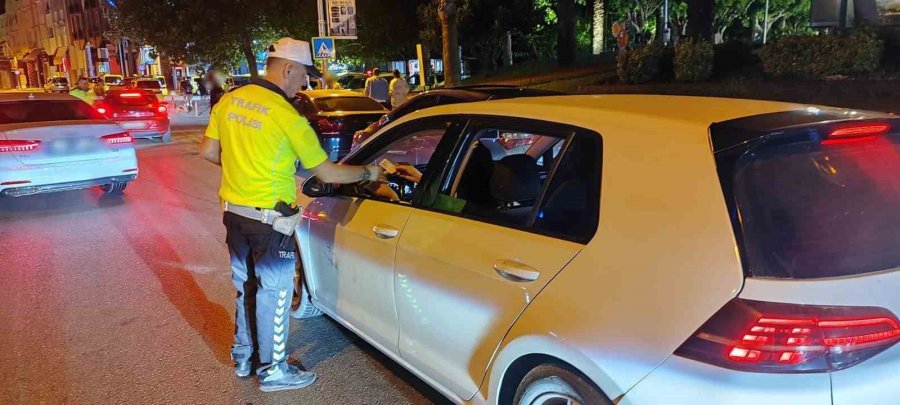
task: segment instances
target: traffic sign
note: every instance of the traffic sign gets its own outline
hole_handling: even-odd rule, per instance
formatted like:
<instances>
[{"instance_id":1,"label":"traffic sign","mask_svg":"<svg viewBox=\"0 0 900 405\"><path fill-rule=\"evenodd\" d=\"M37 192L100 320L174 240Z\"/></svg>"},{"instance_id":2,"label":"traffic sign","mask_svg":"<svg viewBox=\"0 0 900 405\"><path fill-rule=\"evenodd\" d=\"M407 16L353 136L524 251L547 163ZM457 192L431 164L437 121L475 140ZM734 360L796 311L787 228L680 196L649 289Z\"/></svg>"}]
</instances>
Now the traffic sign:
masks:
<instances>
[{"instance_id":1,"label":"traffic sign","mask_svg":"<svg viewBox=\"0 0 900 405\"><path fill-rule=\"evenodd\" d=\"M313 37L312 40L312 46L314 53L314 57L317 59L335 59L336 55L335 43L334 38L330 37Z\"/></svg>"}]
</instances>

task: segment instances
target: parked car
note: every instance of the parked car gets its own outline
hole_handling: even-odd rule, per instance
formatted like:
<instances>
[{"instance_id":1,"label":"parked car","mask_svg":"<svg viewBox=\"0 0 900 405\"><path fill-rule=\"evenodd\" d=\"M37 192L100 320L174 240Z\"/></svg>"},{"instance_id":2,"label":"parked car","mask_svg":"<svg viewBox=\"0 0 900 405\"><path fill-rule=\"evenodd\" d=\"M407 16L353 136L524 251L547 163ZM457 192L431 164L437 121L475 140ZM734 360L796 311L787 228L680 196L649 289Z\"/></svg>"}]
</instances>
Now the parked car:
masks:
<instances>
[{"instance_id":1,"label":"parked car","mask_svg":"<svg viewBox=\"0 0 900 405\"><path fill-rule=\"evenodd\" d=\"M355 92L344 90L312 90L297 93L297 98L294 104L297 110L308 119L311 125L316 132L331 160L338 160L350 151L354 132L369 125L384 115L387 111L381 104L370 98Z\"/></svg>"},{"instance_id":2,"label":"parked car","mask_svg":"<svg viewBox=\"0 0 900 405\"><path fill-rule=\"evenodd\" d=\"M165 77L166 76L158 75L153 77L158 80L160 83L162 91L162 95L164 96L168 96L169 94L169 90L167 85L167 81Z\"/></svg>"},{"instance_id":3,"label":"parked car","mask_svg":"<svg viewBox=\"0 0 900 405\"><path fill-rule=\"evenodd\" d=\"M551 91L525 88L512 86L492 85L474 85L472 86L463 86L447 89L435 90L419 94L408 99L405 103L389 112L367 128L356 132L353 139L353 147L357 146L366 140L384 126L410 113L422 109L440 105L511 98L559 95L563 93Z\"/></svg>"},{"instance_id":4,"label":"parked car","mask_svg":"<svg viewBox=\"0 0 900 405\"><path fill-rule=\"evenodd\" d=\"M164 142L170 142L172 137L170 125L170 119L168 109L151 91L134 89L124 89L122 90L111 90L105 95L104 99L95 105L96 109L105 117L115 122L130 133L133 138L158 138Z\"/></svg>"},{"instance_id":5,"label":"parked car","mask_svg":"<svg viewBox=\"0 0 900 405\"><path fill-rule=\"evenodd\" d=\"M155 78L135 78L131 79L127 79L125 83L125 89L136 89L150 92L155 95L159 102L163 102L166 92L160 81Z\"/></svg>"},{"instance_id":6,"label":"parked car","mask_svg":"<svg viewBox=\"0 0 900 405\"><path fill-rule=\"evenodd\" d=\"M888 404L900 395L900 248L900 118L893 115L762 101L662 96L605 95L525 98L439 106L409 114L383 130L343 161L348 164L370 164L423 147L422 138L432 139L419 181L388 177L396 196L356 186L331 187L312 177L303 184L303 221L298 229L302 274L297 317L326 313L458 404ZM517 145L501 156L493 156L483 144L506 134L513 141L529 138L528 146Z\"/></svg>"},{"instance_id":7,"label":"parked car","mask_svg":"<svg viewBox=\"0 0 900 405\"><path fill-rule=\"evenodd\" d=\"M106 193L120 192L138 176L138 165L131 136L115 123L106 119L86 103L70 95L37 94L29 93L0 93L0 196L15 197L98 186Z\"/></svg>"},{"instance_id":8,"label":"parked car","mask_svg":"<svg viewBox=\"0 0 900 405\"><path fill-rule=\"evenodd\" d=\"M102 76L102 80L104 84L104 91L109 91L109 90L124 86L124 80L123 76L119 75L106 74Z\"/></svg>"},{"instance_id":9,"label":"parked car","mask_svg":"<svg viewBox=\"0 0 900 405\"><path fill-rule=\"evenodd\" d=\"M68 79L64 77L53 77L46 82L44 86L44 90L49 93L68 93L70 89Z\"/></svg>"},{"instance_id":10,"label":"parked car","mask_svg":"<svg viewBox=\"0 0 900 405\"><path fill-rule=\"evenodd\" d=\"M371 77L371 73L367 74L365 73L351 72L340 76L337 81L344 90L350 90L358 92L363 92L365 88L365 83L368 78ZM389 83L393 78L392 73L382 73L378 75Z\"/></svg>"}]
</instances>

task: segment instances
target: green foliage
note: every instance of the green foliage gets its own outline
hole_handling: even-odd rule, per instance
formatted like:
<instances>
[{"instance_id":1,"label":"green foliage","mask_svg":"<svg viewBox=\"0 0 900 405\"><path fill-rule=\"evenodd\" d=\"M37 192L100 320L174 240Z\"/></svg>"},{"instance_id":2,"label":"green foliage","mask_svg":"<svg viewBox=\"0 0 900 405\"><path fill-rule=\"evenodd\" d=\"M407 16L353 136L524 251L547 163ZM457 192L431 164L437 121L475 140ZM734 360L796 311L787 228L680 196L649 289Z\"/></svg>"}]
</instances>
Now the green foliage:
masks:
<instances>
[{"instance_id":1,"label":"green foliage","mask_svg":"<svg viewBox=\"0 0 900 405\"><path fill-rule=\"evenodd\" d=\"M714 53L712 44L704 40L689 39L681 41L675 48L674 71L676 80L687 82L696 82L708 80L712 73L714 60Z\"/></svg>"},{"instance_id":2,"label":"green foliage","mask_svg":"<svg viewBox=\"0 0 900 405\"><path fill-rule=\"evenodd\" d=\"M646 83L656 78L660 73L660 68L663 55L663 48L656 44L649 44L639 49L623 52L617 55L617 73L619 78L623 83L632 84Z\"/></svg>"},{"instance_id":3,"label":"green foliage","mask_svg":"<svg viewBox=\"0 0 900 405\"><path fill-rule=\"evenodd\" d=\"M879 69L884 48L883 42L871 31L863 29L846 33L811 36L792 36L783 38L765 47L762 52L761 56L764 72L773 77L821 78L832 75L869 73Z\"/></svg>"}]
</instances>

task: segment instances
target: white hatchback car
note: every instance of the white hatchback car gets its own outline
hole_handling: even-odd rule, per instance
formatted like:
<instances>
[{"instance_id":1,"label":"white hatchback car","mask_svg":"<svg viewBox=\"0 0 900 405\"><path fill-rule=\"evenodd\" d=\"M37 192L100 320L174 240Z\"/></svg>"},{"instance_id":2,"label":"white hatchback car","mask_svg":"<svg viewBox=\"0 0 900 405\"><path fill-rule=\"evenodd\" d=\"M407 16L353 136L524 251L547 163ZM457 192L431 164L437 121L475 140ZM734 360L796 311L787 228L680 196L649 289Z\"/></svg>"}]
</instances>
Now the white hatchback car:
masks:
<instances>
[{"instance_id":1,"label":"white hatchback car","mask_svg":"<svg viewBox=\"0 0 900 405\"><path fill-rule=\"evenodd\" d=\"M522 404L892 404L900 398L900 331L896 314L900 308L900 122L892 115L760 101L654 96L577 96L507 100L446 106L420 111L388 126L344 161L355 165L387 160L417 164L424 176L417 182L390 179L399 201L379 199L359 187L332 188L312 178L305 183L304 219L299 232L305 283L299 314L309 316L323 310L457 403Z\"/></svg>"},{"instance_id":2,"label":"white hatchback car","mask_svg":"<svg viewBox=\"0 0 900 405\"><path fill-rule=\"evenodd\" d=\"M16 197L35 194L99 186L107 193L121 192L138 174L138 166L132 138L127 132L113 122L106 119L86 103L72 96L28 93L0 93L0 196Z\"/></svg>"}]
</instances>

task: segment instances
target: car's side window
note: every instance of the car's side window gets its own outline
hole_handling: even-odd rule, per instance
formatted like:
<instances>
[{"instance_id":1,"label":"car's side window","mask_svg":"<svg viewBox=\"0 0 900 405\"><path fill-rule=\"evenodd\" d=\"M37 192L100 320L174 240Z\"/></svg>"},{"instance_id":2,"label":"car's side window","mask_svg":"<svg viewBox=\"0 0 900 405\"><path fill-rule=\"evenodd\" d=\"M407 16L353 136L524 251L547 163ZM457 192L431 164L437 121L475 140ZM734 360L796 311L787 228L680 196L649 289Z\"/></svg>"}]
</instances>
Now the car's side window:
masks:
<instances>
[{"instance_id":1,"label":"car's side window","mask_svg":"<svg viewBox=\"0 0 900 405\"><path fill-rule=\"evenodd\" d=\"M570 127L541 123L530 125L529 121L505 120L495 126L486 118L480 118L470 123L460 143L456 156L451 159L451 167L434 197L422 202L423 207L493 224L527 230L575 241L586 243L595 231L599 212L600 136Z\"/></svg>"},{"instance_id":2,"label":"car's side window","mask_svg":"<svg viewBox=\"0 0 900 405\"><path fill-rule=\"evenodd\" d=\"M411 178L405 178L398 175L388 175L388 181L387 185L396 195L385 195L386 190L377 191L370 188L348 187L342 190L345 194L360 197L365 197L395 199L402 203L410 203L423 178L431 169L429 165L436 150L452 124L451 120L445 118L420 120L405 124L379 136L347 162L353 164L379 164L385 159L396 165L405 165L413 167L418 172Z\"/></svg>"}]
</instances>

